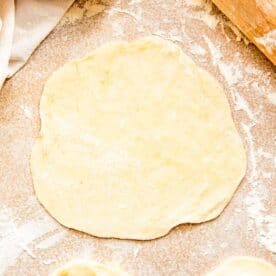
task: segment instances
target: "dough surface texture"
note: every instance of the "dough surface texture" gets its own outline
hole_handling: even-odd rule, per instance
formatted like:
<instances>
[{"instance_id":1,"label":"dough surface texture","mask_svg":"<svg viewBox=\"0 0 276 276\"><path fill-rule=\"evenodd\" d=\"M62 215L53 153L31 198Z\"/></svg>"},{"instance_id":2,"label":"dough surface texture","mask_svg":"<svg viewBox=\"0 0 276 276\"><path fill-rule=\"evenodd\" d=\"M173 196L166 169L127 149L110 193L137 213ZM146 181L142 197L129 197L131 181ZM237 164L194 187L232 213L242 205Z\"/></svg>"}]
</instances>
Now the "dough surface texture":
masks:
<instances>
[{"instance_id":1,"label":"dough surface texture","mask_svg":"<svg viewBox=\"0 0 276 276\"><path fill-rule=\"evenodd\" d=\"M207 276L232 276L236 275L245 276L274 276L276 275L276 271L275 267L271 264L263 260L258 258L252 257L236 256L238 257L233 257L229 258L221 264L214 270L206 275Z\"/></svg>"},{"instance_id":2,"label":"dough surface texture","mask_svg":"<svg viewBox=\"0 0 276 276\"><path fill-rule=\"evenodd\" d=\"M52 74L45 85L40 104L41 130L32 151L31 167L35 191L39 200L52 216L65 226L92 234L96 236L146 240L163 236L175 226L182 223L200 223L217 217L229 202L245 173L246 167L246 157L242 142L233 122L226 96L216 80L205 71L200 68L173 43L157 38L149 37L130 42L111 43L97 49L82 59L69 62Z\"/></svg>"},{"instance_id":3,"label":"dough surface texture","mask_svg":"<svg viewBox=\"0 0 276 276\"><path fill-rule=\"evenodd\" d=\"M127 276L130 275L122 271L117 267L110 266L97 263L83 262L74 262L76 263L72 263L68 264L52 273L51 276Z\"/></svg>"}]
</instances>

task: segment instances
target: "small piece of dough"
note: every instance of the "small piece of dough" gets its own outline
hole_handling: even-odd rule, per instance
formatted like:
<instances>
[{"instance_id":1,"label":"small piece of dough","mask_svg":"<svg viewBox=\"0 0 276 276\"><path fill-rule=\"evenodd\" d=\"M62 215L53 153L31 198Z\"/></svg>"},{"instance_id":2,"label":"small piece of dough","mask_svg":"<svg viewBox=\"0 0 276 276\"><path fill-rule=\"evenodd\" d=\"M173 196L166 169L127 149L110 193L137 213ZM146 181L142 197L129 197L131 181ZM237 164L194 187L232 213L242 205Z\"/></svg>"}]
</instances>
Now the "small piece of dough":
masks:
<instances>
[{"instance_id":1,"label":"small piece of dough","mask_svg":"<svg viewBox=\"0 0 276 276\"><path fill-rule=\"evenodd\" d=\"M128 276L130 275L120 270L118 267L105 265L97 263L83 262L74 262L69 264L68 264L61 268L55 271L51 276Z\"/></svg>"},{"instance_id":2,"label":"small piece of dough","mask_svg":"<svg viewBox=\"0 0 276 276\"><path fill-rule=\"evenodd\" d=\"M261 259L253 257L249 257L237 256L238 257L233 257L229 258L221 264L214 270L206 275L207 276L274 276L276 275L276 271L275 267L271 264Z\"/></svg>"},{"instance_id":3,"label":"small piece of dough","mask_svg":"<svg viewBox=\"0 0 276 276\"><path fill-rule=\"evenodd\" d=\"M218 83L205 71L201 69L173 43L155 38L145 38L129 43L112 43L98 49L82 59L67 63L52 75L45 85L40 104L41 130L32 152L31 167L35 191L38 198L52 216L65 226L86 232L96 236L146 240L163 236L173 227L182 223L197 223L209 220L218 216L229 202L245 173L246 167L246 157L242 142L233 122L227 98Z\"/></svg>"}]
</instances>

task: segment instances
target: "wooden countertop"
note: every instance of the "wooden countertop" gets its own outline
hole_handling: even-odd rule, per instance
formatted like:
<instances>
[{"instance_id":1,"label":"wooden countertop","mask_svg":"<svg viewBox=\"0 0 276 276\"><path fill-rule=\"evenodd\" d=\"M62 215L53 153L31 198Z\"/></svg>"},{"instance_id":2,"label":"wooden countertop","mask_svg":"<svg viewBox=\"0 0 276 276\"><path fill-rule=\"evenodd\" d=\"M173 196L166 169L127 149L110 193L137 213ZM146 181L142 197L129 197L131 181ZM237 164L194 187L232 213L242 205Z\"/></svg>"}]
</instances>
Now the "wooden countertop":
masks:
<instances>
[{"instance_id":1,"label":"wooden countertop","mask_svg":"<svg viewBox=\"0 0 276 276\"><path fill-rule=\"evenodd\" d=\"M227 257L235 255L248 255L260 257L272 262L275 246L272 242L273 235L272 208L275 203L275 169L273 140L275 136L275 78L272 64L252 45L247 46L242 42L237 42L236 37L225 23L227 19L215 8L211 9L209 5L199 7L200 1L180 0L104 0L100 2L94 0L90 6L86 4L85 9L79 7L84 1L79 1L69 10L68 14L33 54L26 66L4 84L0 98L0 275L47 275L56 268L73 259L86 259L107 263L111 262L120 263L123 269L135 275L201 275L214 267ZM232 110L234 120L247 149L248 163L247 174L230 203L221 215L213 221L196 225L182 225L175 228L165 237L150 241L131 241L111 239L102 239L64 228L53 220L36 200L33 190L29 164L32 145L38 133L40 122L38 112L40 98L45 81L55 69L73 58L81 57L105 42L117 40L128 40L153 34L175 41L199 65L214 75L225 88Z\"/></svg>"}]
</instances>

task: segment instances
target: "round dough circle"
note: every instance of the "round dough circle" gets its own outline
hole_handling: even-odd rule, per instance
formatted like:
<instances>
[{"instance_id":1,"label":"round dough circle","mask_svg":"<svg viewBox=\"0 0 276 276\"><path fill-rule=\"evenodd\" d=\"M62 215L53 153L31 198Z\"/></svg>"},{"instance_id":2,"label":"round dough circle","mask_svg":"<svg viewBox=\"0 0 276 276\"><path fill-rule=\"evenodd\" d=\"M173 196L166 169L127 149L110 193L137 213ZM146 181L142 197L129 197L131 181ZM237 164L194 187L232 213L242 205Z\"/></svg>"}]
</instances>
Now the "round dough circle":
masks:
<instances>
[{"instance_id":1,"label":"round dough circle","mask_svg":"<svg viewBox=\"0 0 276 276\"><path fill-rule=\"evenodd\" d=\"M127 43L121 42L109 44L98 49L82 59L69 62L51 75L44 88L40 104L41 130L32 152L31 167L35 191L38 198L52 216L65 226L86 232L96 236L146 240L163 236L173 227L182 223L197 223L209 220L218 216L230 200L245 173L246 159L242 142L234 125L226 96L217 82L205 71L199 68L173 43L151 37Z\"/></svg>"},{"instance_id":2,"label":"round dough circle","mask_svg":"<svg viewBox=\"0 0 276 276\"><path fill-rule=\"evenodd\" d=\"M276 275L276 271L275 267L271 264L263 260L258 258L252 257L236 256L238 257L233 257L229 258L221 264L214 270L206 275L207 276L231 276L235 275L248 276L274 276Z\"/></svg>"},{"instance_id":3,"label":"round dough circle","mask_svg":"<svg viewBox=\"0 0 276 276\"><path fill-rule=\"evenodd\" d=\"M64 267L60 268L54 272L51 276L126 276L130 274L128 274L122 271L117 267L113 266L109 266L97 263L83 262L84 261L80 262L73 262L64 266Z\"/></svg>"}]
</instances>

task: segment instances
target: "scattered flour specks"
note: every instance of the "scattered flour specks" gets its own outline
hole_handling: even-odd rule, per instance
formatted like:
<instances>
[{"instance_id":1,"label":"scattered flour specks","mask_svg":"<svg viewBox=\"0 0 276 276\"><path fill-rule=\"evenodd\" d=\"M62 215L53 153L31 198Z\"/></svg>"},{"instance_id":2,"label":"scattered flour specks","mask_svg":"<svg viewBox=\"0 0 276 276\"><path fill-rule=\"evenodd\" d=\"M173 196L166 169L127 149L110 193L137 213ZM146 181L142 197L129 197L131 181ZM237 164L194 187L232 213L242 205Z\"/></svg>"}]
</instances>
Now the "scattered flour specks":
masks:
<instances>
[{"instance_id":1,"label":"scattered flour specks","mask_svg":"<svg viewBox=\"0 0 276 276\"><path fill-rule=\"evenodd\" d=\"M135 12L124 9L118 8L113 8L115 7L111 8L110 9L108 12L109 16L113 16L114 14L119 13L127 15L131 17L138 22L141 20L141 12Z\"/></svg>"},{"instance_id":2,"label":"scattered flour specks","mask_svg":"<svg viewBox=\"0 0 276 276\"><path fill-rule=\"evenodd\" d=\"M62 230L62 231L56 233L47 238L36 245L35 247L41 249L45 249L55 245L55 244L61 240L66 236L67 232L66 230Z\"/></svg>"},{"instance_id":3,"label":"scattered flour specks","mask_svg":"<svg viewBox=\"0 0 276 276\"><path fill-rule=\"evenodd\" d=\"M212 61L214 65L217 65L220 72L230 87L238 83L243 77L242 73L240 68L239 68L237 63L233 63L227 62L222 61L223 55L219 47L212 42L210 38L205 35L203 37L208 46L209 49L212 57Z\"/></svg>"},{"instance_id":4,"label":"scattered flour specks","mask_svg":"<svg viewBox=\"0 0 276 276\"><path fill-rule=\"evenodd\" d=\"M265 202L267 198L267 190L260 178L262 175L261 171L258 168L258 162L259 157L263 155L263 151L259 151L255 146L253 137L251 133L251 128L255 125L254 121L253 123L246 125L247 124L242 124L243 129L247 138L249 154L249 170L248 183L250 184L251 188L245 199L245 203L247 210L249 218L249 227L250 229L254 223L257 231L256 235L256 239L267 249L272 252L276 252L276 217L271 216L273 215L266 214ZM266 157L273 160L273 155L267 154Z\"/></svg>"},{"instance_id":5,"label":"scattered flour specks","mask_svg":"<svg viewBox=\"0 0 276 276\"><path fill-rule=\"evenodd\" d=\"M219 22L219 20L216 15L212 14L212 2L208 0L185 0L184 2L189 6L198 8L194 10L193 13L189 12L185 13L185 16L187 16L194 19L202 21L204 23L210 28L214 30L218 24Z\"/></svg>"},{"instance_id":6,"label":"scattered flour specks","mask_svg":"<svg viewBox=\"0 0 276 276\"><path fill-rule=\"evenodd\" d=\"M0 275L2 275L8 266L12 265L18 256L25 251L27 253L33 258L35 258L35 256L32 252L29 246L34 240L53 230L55 230L58 226L56 222L48 216L43 213L39 214L35 219L31 220L26 223L22 225L18 225L14 220L12 211L6 208L2 208L0 215L0 230L1 234L0 241Z\"/></svg>"},{"instance_id":7,"label":"scattered flour specks","mask_svg":"<svg viewBox=\"0 0 276 276\"><path fill-rule=\"evenodd\" d=\"M275 253L276 251L276 217L271 215L265 214L266 209L264 206L264 199L265 201L264 193L264 189L263 184L262 186L260 182L256 181L252 184L253 188L249 193L245 199L245 203L247 207L247 211L250 218L252 223L254 223L257 230L257 240L267 249Z\"/></svg>"},{"instance_id":8,"label":"scattered flour specks","mask_svg":"<svg viewBox=\"0 0 276 276\"><path fill-rule=\"evenodd\" d=\"M129 5L134 5L138 4L142 2L142 0L131 0L129 3Z\"/></svg>"},{"instance_id":9,"label":"scattered flour specks","mask_svg":"<svg viewBox=\"0 0 276 276\"><path fill-rule=\"evenodd\" d=\"M115 33L117 37L120 37L124 35L124 31L123 26L118 22L116 21L112 23L112 28Z\"/></svg>"},{"instance_id":10,"label":"scattered flour specks","mask_svg":"<svg viewBox=\"0 0 276 276\"><path fill-rule=\"evenodd\" d=\"M201 0L187 0L183 1L188 5L191 6L199 7L204 5L206 2L207 1Z\"/></svg>"},{"instance_id":11,"label":"scattered flour specks","mask_svg":"<svg viewBox=\"0 0 276 276\"><path fill-rule=\"evenodd\" d=\"M238 83L242 78L243 77L242 74L241 70L235 65L230 63L220 62L218 65L220 71L223 76L227 82L230 86Z\"/></svg>"},{"instance_id":12,"label":"scattered flour specks","mask_svg":"<svg viewBox=\"0 0 276 276\"><path fill-rule=\"evenodd\" d=\"M208 48L209 48L212 59L213 64L216 65L217 65L223 56L221 51L220 51L219 47L214 45L214 44L211 40L210 38L205 35L203 35L203 37L208 46Z\"/></svg>"},{"instance_id":13,"label":"scattered flour specks","mask_svg":"<svg viewBox=\"0 0 276 276\"><path fill-rule=\"evenodd\" d=\"M177 35L172 34L174 33L166 33L162 31L156 31L151 34L154 35L155 35L161 38L162 38L175 42L182 42L182 40L181 36Z\"/></svg>"},{"instance_id":14,"label":"scattered flour specks","mask_svg":"<svg viewBox=\"0 0 276 276\"><path fill-rule=\"evenodd\" d=\"M33 115L33 113L31 109L27 106L25 106L21 105L20 107L23 113L26 118L31 119Z\"/></svg>"},{"instance_id":15,"label":"scattered flour specks","mask_svg":"<svg viewBox=\"0 0 276 276\"><path fill-rule=\"evenodd\" d=\"M260 76L263 72L255 67L250 65L246 65L248 66L245 66L244 70L245 68L245 70L248 74L252 74L256 76Z\"/></svg>"},{"instance_id":16,"label":"scattered flour specks","mask_svg":"<svg viewBox=\"0 0 276 276\"><path fill-rule=\"evenodd\" d=\"M273 105L276 105L276 92L271 92L273 93L269 93L267 96L268 101Z\"/></svg>"},{"instance_id":17,"label":"scattered flour specks","mask_svg":"<svg viewBox=\"0 0 276 276\"><path fill-rule=\"evenodd\" d=\"M57 261L54 259L46 259L41 262L45 265L49 265Z\"/></svg>"},{"instance_id":18,"label":"scattered flour specks","mask_svg":"<svg viewBox=\"0 0 276 276\"><path fill-rule=\"evenodd\" d=\"M206 55L207 51L202 47L198 44L194 44L192 45L191 46L191 53L195 55L203 56Z\"/></svg>"},{"instance_id":19,"label":"scattered flour specks","mask_svg":"<svg viewBox=\"0 0 276 276\"><path fill-rule=\"evenodd\" d=\"M267 214L266 205L268 191L264 183L264 179L270 180L274 177L271 172L265 172L260 166L261 158L266 158L269 163L273 164L273 154L264 151L255 144L254 137L251 132L254 127L261 121L261 117L259 113L262 107L260 104L257 110L253 111L250 105L240 92L248 87L248 83L244 81L244 77L242 71L243 64L240 56L234 56L230 63L224 60L224 56L219 46L212 41L206 34L203 37L209 49L212 58L212 62L219 70L229 87L229 91L233 101L235 110L241 110L245 112L248 118L246 122L241 122L241 126L244 132L247 141L248 151L249 172L248 173L248 182L250 186L250 190L245 200L246 209L249 217L248 225L249 229L255 228L256 232L256 237L257 241L270 251L275 252L276 250L276 230L275 223L276 218L269 214ZM245 72L257 80L252 82L252 86L258 93L260 97L265 92L265 88L269 85L269 77L262 85L258 82L258 77L263 75L260 70L252 66L245 67ZM275 94L274 92L267 95L267 98L270 103L275 104Z\"/></svg>"},{"instance_id":20,"label":"scattered flour specks","mask_svg":"<svg viewBox=\"0 0 276 276\"><path fill-rule=\"evenodd\" d=\"M247 115L249 119L256 123L257 120L255 115L250 108L248 103L243 97L240 93L236 93L234 94L235 100L235 109L238 110L244 110Z\"/></svg>"}]
</instances>

